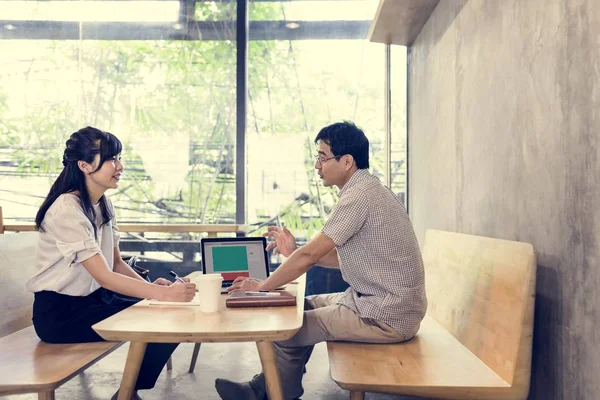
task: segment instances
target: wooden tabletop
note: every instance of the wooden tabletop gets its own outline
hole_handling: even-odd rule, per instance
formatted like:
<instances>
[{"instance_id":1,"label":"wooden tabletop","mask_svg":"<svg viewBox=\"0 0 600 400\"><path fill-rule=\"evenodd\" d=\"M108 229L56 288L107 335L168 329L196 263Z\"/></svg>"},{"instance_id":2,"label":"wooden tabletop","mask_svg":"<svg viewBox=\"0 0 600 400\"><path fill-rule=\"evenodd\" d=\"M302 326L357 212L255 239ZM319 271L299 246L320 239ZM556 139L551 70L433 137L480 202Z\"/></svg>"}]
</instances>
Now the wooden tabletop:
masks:
<instances>
[{"instance_id":1,"label":"wooden tabletop","mask_svg":"<svg viewBox=\"0 0 600 400\"><path fill-rule=\"evenodd\" d=\"M165 342L179 343L184 342L233 342L238 341L283 340L291 337L302 327L304 306L305 276L301 276L296 283L288 284L285 290L297 294L297 306L244 308L225 308L226 293L221 295L219 312L213 313L202 313L197 306L183 306L151 305L149 300L145 300L96 324L92 327L104 340L117 341ZM192 281L194 276L201 273L197 271L189 276Z\"/></svg>"}]
</instances>

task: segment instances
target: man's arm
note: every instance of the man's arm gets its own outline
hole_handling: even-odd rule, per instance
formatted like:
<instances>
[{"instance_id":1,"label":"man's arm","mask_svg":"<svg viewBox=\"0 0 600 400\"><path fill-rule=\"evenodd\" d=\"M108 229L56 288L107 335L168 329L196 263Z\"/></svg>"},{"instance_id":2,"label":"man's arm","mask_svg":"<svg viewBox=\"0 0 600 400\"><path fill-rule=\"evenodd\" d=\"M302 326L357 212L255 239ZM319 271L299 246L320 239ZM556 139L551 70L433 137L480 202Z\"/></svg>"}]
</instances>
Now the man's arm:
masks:
<instances>
[{"instance_id":1,"label":"man's arm","mask_svg":"<svg viewBox=\"0 0 600 400\"><path fill-rule=\"evenodd\" d=\"M257 290L273 290L294 280L306 272L316 263L324 258L329 258L330 253L335 250L336 245L329 237L322 233L318 233L313 239L304 246L299 248L291 254L289 258L282 263L273 273L270 277L260 283ZM335 252L336 259L337 264L337 252Z\"/></svg>"},{"instance_id":2,"label":"man's arm","mask_svg":"<svg viewBox=\"0 0 600 400\"><path fill-rule=\"evenodd\" d=\"M268 228L268 232L263 234L264 237L270 237L276 240L269 243L266 248L267 251L273 249L275 255L278 251L283 257L289 257L294 251L298 249L295 238L287 228L272 226ZM319 259L316 263L321 266L329 268L339 268L339 264L337 251L335 248Z\"/></svg>"},{"instance_id":3,"label":"man's arm","mask_svg":"<svg viewBox=\"0 0 600 400\"><path fill-rule=\"evenodd\" d=\"M317 265L327 268L338 269L340 268L338 255L337 248L334 248L328 253L316 262Z\"/></svg>"}]
</instances>

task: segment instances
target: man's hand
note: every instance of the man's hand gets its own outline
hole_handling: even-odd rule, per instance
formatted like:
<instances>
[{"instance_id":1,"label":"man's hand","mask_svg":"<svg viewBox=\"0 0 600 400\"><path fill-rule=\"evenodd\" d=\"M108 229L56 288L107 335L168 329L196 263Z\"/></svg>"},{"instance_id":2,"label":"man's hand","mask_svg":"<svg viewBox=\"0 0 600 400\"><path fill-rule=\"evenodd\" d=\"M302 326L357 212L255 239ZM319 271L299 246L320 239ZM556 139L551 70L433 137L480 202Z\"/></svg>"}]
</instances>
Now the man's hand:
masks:
<instances>
[{"instance_id":1,"label":"man's hand","mask_svg":"<svg viewBox=\"0 0 600 400\"><path fill-rule=\"evenodd\" d=\"M276 240L271 242L267 245L266 250L268 251L274 248L273 254L279 253L288 258L297 248L295 238L288 229L284 227L282 228L274 226L269 226L268 231L261 236L270 237Z\"/></svg>"},{"instance_id":2,"label":"man's hand","mask_svg":"<svg viewBox=\"0 0 600 400\"><path fill-rule=\"evenodd\" d=\"M231 292L235 290L252 291L256 291L261 283L261 280L245 277L237 277L234 281L232 285L228 288L228 292Z\"/></svg>"}]
</instances>

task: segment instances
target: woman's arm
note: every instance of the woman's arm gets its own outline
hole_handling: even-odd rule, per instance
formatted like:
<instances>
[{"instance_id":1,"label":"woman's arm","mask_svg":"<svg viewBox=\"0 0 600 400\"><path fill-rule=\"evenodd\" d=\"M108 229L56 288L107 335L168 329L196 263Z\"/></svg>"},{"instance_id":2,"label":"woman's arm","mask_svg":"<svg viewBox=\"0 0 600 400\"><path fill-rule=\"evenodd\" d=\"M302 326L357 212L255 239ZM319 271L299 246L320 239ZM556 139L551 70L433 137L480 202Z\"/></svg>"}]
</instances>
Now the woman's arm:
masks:
<instances>
[{"instance_id":1,"label":"woman's arm","mask_svg":"<svg viewBox=\"0 0 600 400\"><path fill-rule=\"evenodd\" d=\"M121 257L119 248L115 246L114 251L114 266L113 270L118 273L147 283L147 280L143 278L134 270L126 263L125 263ZM165 278L159 277L153 283L158 285L165 286L169 286L173 283L171 281ZM190 279L186 277L181 278L186 282L190 282Z\"/></svg>"},{"instance_id":2,"label":"woman's arm","mask_svg":"<svg viewBox=\"0 0 600 400\"><path fill-rule=\"evenodd\" d=\"M125 263L121 257L119 248L114 246L114 269L113 267L114 272L139 280L146 282L142 277L138 274L126 263Z\"/></svg>"},{"instance_id":3,"label":"woman's arm","mask_svg":"<svg viewBox=\"0 0 600 400\"><path fill-rule=\"evenodd\" d=\"M155 299L166 301L191 301L195 295L195 285L191 283L179 283L169 286L154 285L143 280L124 275L110 270L104 256L97 254L81 263L97 282L103 287L114 292L133 297Z\"/></svg>"}]
</instances>

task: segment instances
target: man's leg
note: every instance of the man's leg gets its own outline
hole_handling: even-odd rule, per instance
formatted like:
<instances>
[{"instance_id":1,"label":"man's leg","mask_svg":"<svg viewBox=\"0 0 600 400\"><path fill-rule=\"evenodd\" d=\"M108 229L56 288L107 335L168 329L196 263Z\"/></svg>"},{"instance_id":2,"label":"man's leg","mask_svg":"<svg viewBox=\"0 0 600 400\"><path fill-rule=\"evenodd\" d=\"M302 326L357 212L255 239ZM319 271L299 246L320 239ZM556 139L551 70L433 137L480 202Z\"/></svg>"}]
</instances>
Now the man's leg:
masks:
<instances>
[{"instance_id":1,"label":"man's leg","mask_svg":"<svg viewBox=\"0 0 600 400\"><path fill-rule=\"evenodd\" d=\"M310 296L305 299L305 308L302 326L295 336L285 341L275 342L275 351L284 395L286 399L295 399L300 397L303 392L301 381L305 365L309 359L315 344L326 340L327 334L326 325L333 308L340 307L335 304L341 295L341 293ZM266 387L264 373L259 373L248 383L238 383L218 378L216 382L217 393L225 400L245 398L249 400L261 400L266 398Z\"/></svg>"},{"instance_id":2,"label":"man's leg","mask_svg":"<svg viewBox=\"0 0 600 400\"><path fill-rule=\"evenodd\" d=\"M404 341L408 339L386 324L372 320L360 318L355 312L345 306L336 304L339 297L329 297L319 296L312 299L307 299L313 309L306 312L303 326L294 337L288 340L274 343L285 399L297 399L303 394L302 377L305 365L308 361L313 350L314 344L325 341L343 341L373 343L395 343ZM252 378L251 385L259 390L261 394L266 392L263 373Z\"/></svg>"}]
</instances>

